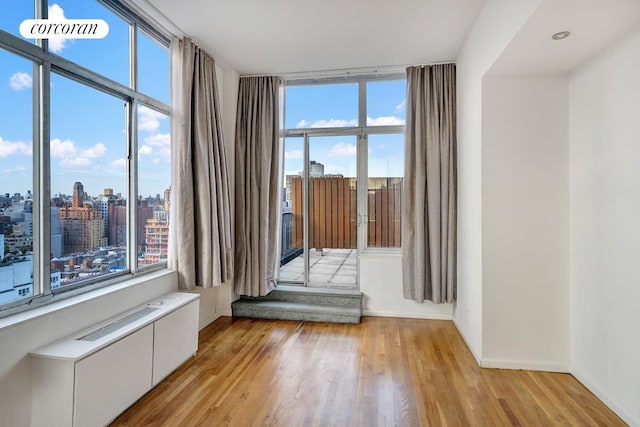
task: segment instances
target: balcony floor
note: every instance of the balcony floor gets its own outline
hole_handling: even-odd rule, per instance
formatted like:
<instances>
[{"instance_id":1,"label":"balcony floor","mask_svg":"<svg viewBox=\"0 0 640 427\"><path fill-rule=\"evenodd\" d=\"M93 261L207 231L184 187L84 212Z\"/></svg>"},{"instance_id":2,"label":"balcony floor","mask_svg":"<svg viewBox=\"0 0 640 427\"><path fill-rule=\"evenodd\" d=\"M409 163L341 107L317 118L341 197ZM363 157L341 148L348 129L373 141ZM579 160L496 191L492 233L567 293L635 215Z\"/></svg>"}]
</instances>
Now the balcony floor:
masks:
<instances>
[{"instance_id":1,"label":"balcony floor","mask_svg":"<svg viewBox=\"0 0 640 427\"><path fill-rule=\"evenodd\" d=\"M309 286L314 287L345 288L357 288L357 249L336 249L326 248L324 249L310 249L310 257ZM302 284L304 280L304 254L302 254L281 267L279 280L284 283L293 283L298 282Z\"/></svg>"}]
</instances>

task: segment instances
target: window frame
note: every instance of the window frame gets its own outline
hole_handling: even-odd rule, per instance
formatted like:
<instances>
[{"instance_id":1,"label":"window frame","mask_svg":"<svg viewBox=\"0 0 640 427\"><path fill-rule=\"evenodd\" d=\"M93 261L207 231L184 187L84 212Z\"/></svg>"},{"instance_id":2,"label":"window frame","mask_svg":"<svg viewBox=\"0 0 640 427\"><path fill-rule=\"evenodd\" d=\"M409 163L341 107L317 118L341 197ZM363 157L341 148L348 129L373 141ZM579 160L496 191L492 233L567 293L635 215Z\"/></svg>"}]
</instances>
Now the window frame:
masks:
<instances>
[{"instance_id":1,"label":"window frame","mask_svg":"<svg viewBox=\"0 0 640 427\"><path fill-rule=\"evenodd\" d=\"M0 48L33 62L33 129L32 136L33 158L32 188L33 200L33 259L32 296L0 305L0 318L115 284L140 275L166 268L166 261L151 265L137 266L137 214L138 186L137 161L138 157L137 122L138 105L147 106L171 118L171 105L138 91L138 77L137 30L169 50L171 33L150 24L137 13L115 0L97 0L99 4L109 9L129 25L129 87L49 51L47 40L37 40L33 43L0 29ZM126 104L126 116L125 123L127 164L126 168L127 198L127 271L109 273L51 290L51 267L50 256L51 250L50 125L50 83L52 73L68 78L80 84L118 98ZM36 20L47 18L48 0L33 0ZM167 64L171 81L170 60Z\"/></svg>"},{"instance_id":2,"label":"window frame","mask_svg":"<svg viewBox=\"0 0 640 427\"><path fill-rule=\"evenodd\" d=\"M367 125L367 83L372 82L406 80L406 72L391 72L385 73L365 74L354 76L306 77L285 79L285 88L293 86L307 86L354 83L358 83L358 125L350 127L300 128L287 128L283 130L283 138L315 136L353 135L357 137L357 188L368 189L368 136L372 134L405 134L405 125L393 125L371 126ZM362 227L363 224L368 224L368 191L357 191L357 205L358 213L357 220L358 228L364 230L358 233L357 247L359 255L390 255L397 256L401 255L402 247L368 247L368 227ZM286 116L286 99L284 112ZM282 122L286 123L285 117ZM282 150L284 157L284 146Z\"/></svg>"}]
</instances>

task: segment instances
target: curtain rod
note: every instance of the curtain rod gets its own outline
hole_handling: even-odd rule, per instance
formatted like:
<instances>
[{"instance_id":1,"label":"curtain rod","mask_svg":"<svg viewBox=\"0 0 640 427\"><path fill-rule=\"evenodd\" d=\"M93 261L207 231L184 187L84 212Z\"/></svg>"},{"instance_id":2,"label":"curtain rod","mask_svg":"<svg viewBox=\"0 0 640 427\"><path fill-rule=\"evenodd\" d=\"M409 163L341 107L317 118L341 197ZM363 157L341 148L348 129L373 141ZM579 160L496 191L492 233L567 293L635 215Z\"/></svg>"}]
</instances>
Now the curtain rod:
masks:
<instances>
[{"instance_id":1,"label":"curtain rod","mask_svg":"<svg viewBox=\"0 0 640 427\"><path fill-rule=\"evenodd\" d=\"M240 77L256 77L271 76L275 75L286 80L294 80L315 78L324 77L337 77L360 76L367 75L404 73L407 67L414 66L440 65L443 64L456 64L454 59L449 61L433 62L425 64L399 65L393 66L370 67L356 68L336 69L309 71L282 73L275 73L269 74L265 73L245 74L241 74Z\"/></svg>"}]
</instances>

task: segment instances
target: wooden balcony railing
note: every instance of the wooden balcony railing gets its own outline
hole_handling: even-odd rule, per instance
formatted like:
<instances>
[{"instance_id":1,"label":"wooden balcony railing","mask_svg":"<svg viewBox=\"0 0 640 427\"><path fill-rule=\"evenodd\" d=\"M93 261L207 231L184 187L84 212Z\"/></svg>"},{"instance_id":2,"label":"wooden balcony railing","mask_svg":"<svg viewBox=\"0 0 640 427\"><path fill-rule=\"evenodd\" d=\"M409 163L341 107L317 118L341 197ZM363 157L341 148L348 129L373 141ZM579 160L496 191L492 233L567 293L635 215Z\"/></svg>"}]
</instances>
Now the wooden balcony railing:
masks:
<instances>
[{"instance_id":1,"label":"wooden balcony railing","mask_svg":"<svg viewBox=\"0 0 640 427\"><path fill-rule=\"evenodd\" d=\"M310 178L310 209L309 244L311 248L356 248L356 214L357 210L356 189L356 178L322 176ZM368 194L368 247L400 247L401 202L402 194L402 178L370 178ZM291 187L291 246L301 248L303 244L303 181L301 177L294 177L288 182Z\"/></svg>"}]
</instances>

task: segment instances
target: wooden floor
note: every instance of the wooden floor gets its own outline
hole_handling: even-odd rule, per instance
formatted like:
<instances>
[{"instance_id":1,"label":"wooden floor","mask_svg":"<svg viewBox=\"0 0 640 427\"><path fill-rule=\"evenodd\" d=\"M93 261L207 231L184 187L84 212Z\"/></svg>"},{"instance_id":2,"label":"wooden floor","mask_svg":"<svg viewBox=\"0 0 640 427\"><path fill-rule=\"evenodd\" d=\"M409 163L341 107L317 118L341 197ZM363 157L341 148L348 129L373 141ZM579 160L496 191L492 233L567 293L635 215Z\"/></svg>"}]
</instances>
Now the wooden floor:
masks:
<instances>
[{"instance_id":1,"label":"wooden floor","mask_svg":"<svg viewBox=\"0 0 640 427\"><path fill-rule=\"evenodd\" d=\"M427 426L625 426L622 421L570 375L538 372L480 369L452 323L441 321L364 317L360 325L351 325L227 318L222 317L201 332L197 356L189 361L115 420L113 426Z\"/></svg>"}]
</instances>

